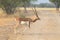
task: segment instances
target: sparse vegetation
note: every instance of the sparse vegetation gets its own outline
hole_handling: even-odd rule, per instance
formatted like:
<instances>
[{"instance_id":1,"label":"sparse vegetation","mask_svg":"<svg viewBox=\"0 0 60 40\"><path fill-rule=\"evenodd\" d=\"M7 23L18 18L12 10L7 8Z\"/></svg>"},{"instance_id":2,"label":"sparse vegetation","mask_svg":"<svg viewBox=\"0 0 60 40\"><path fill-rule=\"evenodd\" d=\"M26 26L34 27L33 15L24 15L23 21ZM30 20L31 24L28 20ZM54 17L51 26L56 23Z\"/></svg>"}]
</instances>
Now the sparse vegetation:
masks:
<instances>
[{"instance_id":1,"label":"sparse vegetation","mask_svg":"<svg viewBox=\"0 0 60 40\"><path fill-rule=\"evenodd\" d=\"M58 11L59 11L60 4L60 0L48 0L55 4L57 12Z\"/></svg>"},{"instance_id":2,"label":"sparse vegetation","mask_svg":"<svg viewBox=\"0 0 60 40\"><path fill-rule=\"evenodd\" d=\"M14 14L14 12L16 8L16 7L20 7L21 6L25 8L26 11L26 4L30 3L32 1L36 1L34 0L0 0L0 7L8 14Z\"/></svg>"}]
</instances>

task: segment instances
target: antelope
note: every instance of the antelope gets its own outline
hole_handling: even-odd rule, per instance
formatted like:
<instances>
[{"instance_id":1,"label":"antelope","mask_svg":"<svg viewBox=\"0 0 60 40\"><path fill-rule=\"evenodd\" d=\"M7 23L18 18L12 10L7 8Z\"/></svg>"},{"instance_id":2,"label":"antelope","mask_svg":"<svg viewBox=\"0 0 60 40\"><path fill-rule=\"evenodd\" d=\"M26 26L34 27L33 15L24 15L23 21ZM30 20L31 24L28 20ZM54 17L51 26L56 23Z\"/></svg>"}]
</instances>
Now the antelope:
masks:
<instances>
[{"instance_id":1,"label":"antelope","mask_svg":"<svg viewBox=\"0 0 60 40\"><path fill-rule=\"evenodd\" d=\"M34 19L28 18L19 18L18 21L19 19L19 23L20 25L21 21L28 21L29 23L29 29L30 27L30 23L33 22L33 23L37 21L38 20L40 20L40 18L37 18L33 20Z\"/></svg>"},{"instance_id":2,"label":"antelope","mask_svg":"<svg viewBox=\"0 0 60 40\"><path fill-rule=\"evenodd\" d=\"M33 23L37 21L37 20L41 20L40 19L37 14L37 12L34 6L34 10L33 10L36 16L35 17L27 18L18 18L19 23L20 25L21 21L28 21L29 23L29 29L30 27L30 23L33 22Z\"/></svg>"}]
</instances>

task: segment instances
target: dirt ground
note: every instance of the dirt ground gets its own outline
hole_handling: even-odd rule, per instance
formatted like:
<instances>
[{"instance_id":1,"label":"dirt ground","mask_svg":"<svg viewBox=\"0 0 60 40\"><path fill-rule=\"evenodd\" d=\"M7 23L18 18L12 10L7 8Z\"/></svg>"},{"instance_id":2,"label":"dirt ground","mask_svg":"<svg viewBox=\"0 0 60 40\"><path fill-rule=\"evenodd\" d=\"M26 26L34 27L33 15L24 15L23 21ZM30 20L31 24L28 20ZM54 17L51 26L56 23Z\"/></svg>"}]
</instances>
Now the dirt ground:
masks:
<instances>
[{"instance_id":1,"label":"dirt ground","mask_svg":"<svg viewBox=\"0 0 60 40\"><path fill-rule=\"evenodd\" d=\"M14 32L14 27L16 26L17 22L15 19L16 18L7 18L3 19L5 18L0 18L0 40L60 40L60 13L54 10L55 11L51 10L53 11L45 10L39 10L37 11L40 18L40 20L38 20L34 23L31 23L31 28L28 27L28 25L19 25L16 29L15 31L17 32Z\"/></svg>"}]
</instances>

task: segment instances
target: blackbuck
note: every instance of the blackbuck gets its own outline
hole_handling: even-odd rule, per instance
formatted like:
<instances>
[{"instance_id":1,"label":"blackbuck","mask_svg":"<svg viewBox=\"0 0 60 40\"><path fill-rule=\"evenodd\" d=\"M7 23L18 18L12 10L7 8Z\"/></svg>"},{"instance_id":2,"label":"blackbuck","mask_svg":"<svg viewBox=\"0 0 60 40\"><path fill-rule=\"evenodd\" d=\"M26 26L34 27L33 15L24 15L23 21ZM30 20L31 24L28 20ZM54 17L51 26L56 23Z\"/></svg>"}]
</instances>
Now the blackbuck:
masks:
<instances>
[{"instance_id":1,"label":"blackbuck","mask_svg":"<svg viewBox=\"0 0 60 40\"><path fill-rule=\"evenodd\" d=\"M20 25L21 21L28 21L29 23L29 29L30 27L30 23L33 22L33 23L37 21L38 20L40 20L40 18L30 19L32 18L19 18L18 21L19 19L19 23Z\"/></svg>"},{"instance_id":2,"label":"blackbuck","mask_svg":"<svg viewBox=\"0 0 60 40\"><path fill-rule=\"evenodd\" d=\"M25 18L18 18L19 22L20 25L21 21L28 21L29 23L29 27L30 29L30 25L32 21L33 23L37 21L38 20L40 20L40 18L39 18L36 10L34 6L34 11L33 9L35 16L31 16L29 19L29 17Z\"/></svg>"}]
</instances>

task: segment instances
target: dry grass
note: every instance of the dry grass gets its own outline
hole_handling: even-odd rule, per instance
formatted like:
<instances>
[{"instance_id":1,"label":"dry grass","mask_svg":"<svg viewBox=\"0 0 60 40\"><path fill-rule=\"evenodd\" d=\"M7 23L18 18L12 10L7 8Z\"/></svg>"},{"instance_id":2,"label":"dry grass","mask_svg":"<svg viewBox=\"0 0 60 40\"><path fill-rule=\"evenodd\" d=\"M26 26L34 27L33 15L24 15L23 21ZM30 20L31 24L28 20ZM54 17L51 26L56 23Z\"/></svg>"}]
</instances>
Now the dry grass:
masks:
<instances>
[{"instance_id":1,"label":"dry grass","mask_svg":"<svg viewBox=\"0 0 60 40\"><path fill-rule=\"evenodd\" d=\"M17 21L19 21L15 19L17 18L14 18L14 15L7 16L5 19L6 14L4 13L2 9L0 9L0 25L5 25L5 23L9 23L7 22L15 20ZM55 8L36 8L38 12L41 11L48 11L52 13L56 13ZM26 16L33 19L37 18L35 16L31 17L32 16ZM27 8L27 10L33 10L31 8ZM20 8L22 10L25 8ZM18 15L20 14L15 14ZM11 16L12 16L12 17L11 18Z\"/></svg>"},{"instance_id":2,"label":"dry grass","mask_svg":"<svg viewBox=\"0 0 60 40\"><path fill-rule=\"evenodd\" d=\"M22 33L27 35L18 34L15 36L15 34L10 35L10 39L9 40L11 39L12 40L15 38L15 40L17 39L17 40L60 40L60 34L59 33L60 33L60 16L59 15L57 15L57 13L56 13L55 8L37 8L38 14L40 13L40 15L39 16L41 20L38 21L32 24L31 24L31 28L29 29L28 28L24 26L24 27L19 27L17 28L18 30L17 30L17 33ZM16 26L16 24L18 24L18 21L13 16L12 17L6 17L5 19L4 17L0 17L0 27L3 26L5 27L7 24L9 28L9 25L11 25L10 27L12 26L13 27L12 25ZM0 14L2 16L2 15L5 15L6 16L4 13L4 12L0 11ZM31 8L27 8L28 10L31 10ZM23 10L23 8L20 9ZM56 14L53 14L53 13L56 13ZM56 34L53 34L53 33L56 33ZM49 13L50 15L48 15ZM38 33L40 33L39 35ZM1 31L2 29L0 31ZM6 33L4 35L6 34ZM32 35L32 34L34 34ZM24 27L25 27L25 28ZM2 32L3 33L3 32ZM31 34L31 35L30 34ZM1 37L0 38L1 38Z\"/></svg>"},{"instance_id":3,"label":"dry grass","mask_svg":"<svg viewBox=\"0 0 60 40\"><path fill-rule=\"evenodd\" d=\"M38 11L40 10L41 12L41 10L46 11L56 12L56 8L36 8L37 12ZM0 7L0 17L3 16L5 16L6 15ZM18 10L22 10L23 12L24 8L18 8ZM27 10L32 10L32 8L27 8ZM17 15L18 15L18 14L17 13Z\"/></svg>"},{"instance_id":4,"label":"dry grass","mask_svg":"<svg viewBox=\"0 0 60 40\"><path fill-rule=\"evenodd\" d=\"M56 8L35 8L38 10L56 10ZM32 10L32 8L27 8L27 10ZM24 10L24 8L20 8L18 9Z\"/></svg>"}]
</instances>

